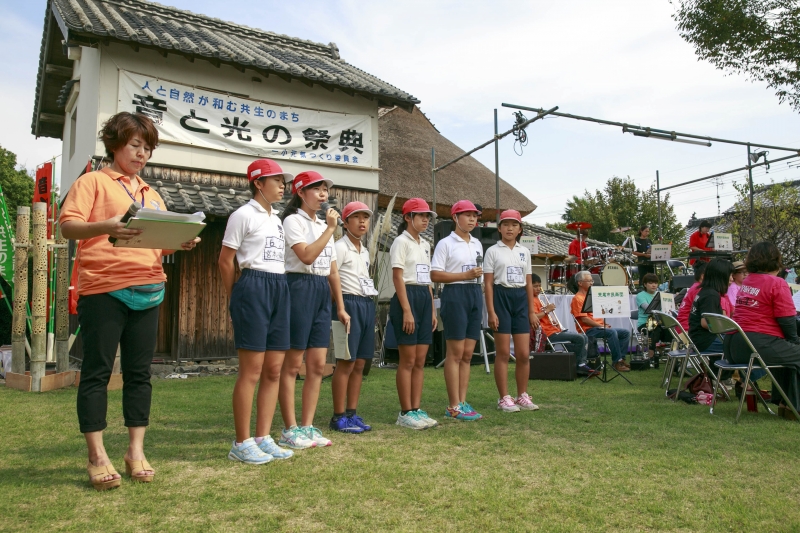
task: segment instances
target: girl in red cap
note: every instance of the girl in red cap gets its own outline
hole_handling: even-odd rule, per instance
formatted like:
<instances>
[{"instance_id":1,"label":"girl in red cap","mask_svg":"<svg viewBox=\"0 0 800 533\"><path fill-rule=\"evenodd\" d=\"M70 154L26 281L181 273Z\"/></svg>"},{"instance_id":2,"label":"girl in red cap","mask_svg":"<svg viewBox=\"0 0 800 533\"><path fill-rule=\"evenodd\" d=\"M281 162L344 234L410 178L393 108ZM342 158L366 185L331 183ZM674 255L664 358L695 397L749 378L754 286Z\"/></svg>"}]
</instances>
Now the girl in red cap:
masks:
<instances>
[{"instance_id":1,"label":"girl in red cap","mask_svg":"<svg viewBox=\"0 0 800 533\"><path fill-rule=\"evenodd\" d=\"M483 273L481 266L483 259L483 248L479 240L471 236L470 232L476 227L480 213L475 205L467 200L460 200L450 209L455 228L450 235L440 240L436 247L431 264L431 278L433 282L445 284L441 298L441 311L447 348L444 371L449 404L445 412L446 417L467 421L479 420L482 416L474 410L466 400L472 356L476 342L480 339L483 310L482 295L480 283Z\"/></svg>"},{"instance_id":2,"label":"girl in red cap","mask_svg":"<svg viewBox=\"0 0 800 533\"><path fill-rule=\"evenodd\" d=\"M499 230L501 240L487 250L485 262L485 298L489 325L495 332L496 357L495 364L495 380L500 396L497 404L499 409L506 412L517 412L521 410L538 410L527 392L530 364L528 354L530 328L540 326L535 310L530 251L518 243L522 233L522 222L520 213L514 209L501 212ZM512 335L518 355L515 366L515 374L518 396L515 398L508 394L508 367L510 356L510 343Z\"/></svg>"},{"instance_id":3,"label":"girl in red cap","mask_svg":"<svg viewBox=\"0 0 800 533\"><path fill-rule=\"evenodd\" d=\"M347 328L350 320L344 306L334 247L333 234L340 216L334 208L326 209L324 222L317 217L317 213L327 201L332 182L315 171L307 171L296 175L292 187L294 195L282 215L286 240L286 272L291 297L290 322L290 348L286 353L282 370L279 397L285 427L279 443L297 449L332 445L313 424L331 331L331 296L335 300L339 319ZM297 426L294 407L296 379L305 354L306 374L303 386L301 424Z\"/></svg>"},{"instance_id":4,"label":"girl in red cap","mask_svg":"<svg viewBox=\"0 0 800 533\"><path fill-rule=\"evenodd\" d=\"M350 318L346 347L339 344L335 345L336 366L332 380L333 416L329 424L330 429L341 432L358 434L371 429L356 412L358 404L365 361L374 357L375 303L374 298L378 293L369 274L370 260L369 250L362 244L362 237L367 233L372 212L366 204L356 201L347 204L342 212L344 236L336 242L335 249L345 309Z\"/></svg>"},{"instance_id":5,"label":"girl in red cap","mask_svg":"<svg viewBox=\"0 0 800 533\"><path fill-rule=\"evenodd\" d=\"M395 293L391 298L389 316L398 345L400 359L396 376L396 383L401 409L396 424L404 427L419 430L436 426L437 422L420 409L424 374L423 370L427 354L437 323L430 278L430 243L419 235L426 230L434 214L430 209L426 201L420 198L411 198L403 206L403 220L398 228L398 235L391 246L390 255Z\"/></svg>"},{"instance_id":6,"label":"girl in red cap","mask_svg":"<svg viewBox=\"0 0 800 533\"><path fill-rule=\"evenodd\" d=\"M248 168L249 185L253 198L229 217L218 262L222 281L230 299L230 312L234 330L234 343L239 357L239 370L233 393L233 409L236 437L228 455L229 459L250 464L263 464L274 459L284 459L292 456L294 452L278 447L269 434L272 423L278 396L280 373L286 351L289 347L289 311L285 303L290 296L284 266L285 239L283 227L271 204L280 201L287 181L292 179L291 174L284 173L278 164L268 158L253 162ZM259 384L256 408L256 438L250 436L250 422L255 384ZM241 275L234 285L235 268L234 257L241 268Z\"/></svg>"}]
</instances>

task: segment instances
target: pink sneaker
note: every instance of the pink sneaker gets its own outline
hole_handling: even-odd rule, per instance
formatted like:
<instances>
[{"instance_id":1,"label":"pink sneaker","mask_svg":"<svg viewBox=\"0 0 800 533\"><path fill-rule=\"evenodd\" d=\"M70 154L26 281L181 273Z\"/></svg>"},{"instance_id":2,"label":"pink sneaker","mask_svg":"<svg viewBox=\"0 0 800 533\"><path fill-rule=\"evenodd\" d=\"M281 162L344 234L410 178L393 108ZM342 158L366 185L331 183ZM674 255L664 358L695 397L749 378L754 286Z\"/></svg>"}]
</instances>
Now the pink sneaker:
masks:
<instances>
[{"instance_id":1,"label":"pink sneaker","mask_svg":"<svg viewBox=\"0 0 800 533\"><path fill-rule=\"evenodd\" d=\"M510 395L507 395L497 401L497 408L502 411L507 412L520 412L520 407L516 404L514 400Z\"/></svg>"},{"instance_id":2,"label":"pink sneaker","mask_svg":"<svg viewBox=\"0 0 800 533\"><path fill-rule=\"evenodd\" d=\"M532 411L539 410L539 406L533 403L530 396L526 393L522 393L515 401L516 406L521 410L528 410Z\"/></svg>"}]
</instances>

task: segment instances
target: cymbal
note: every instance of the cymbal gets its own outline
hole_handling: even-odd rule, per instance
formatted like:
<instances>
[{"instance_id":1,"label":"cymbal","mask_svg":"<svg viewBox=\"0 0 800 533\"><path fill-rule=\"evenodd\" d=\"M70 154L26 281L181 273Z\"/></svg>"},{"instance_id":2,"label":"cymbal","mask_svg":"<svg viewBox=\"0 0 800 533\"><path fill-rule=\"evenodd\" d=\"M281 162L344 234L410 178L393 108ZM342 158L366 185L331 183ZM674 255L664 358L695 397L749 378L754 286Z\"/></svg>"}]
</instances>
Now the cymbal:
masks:
<instances>
[{"instance_id":1,"label":"cymbal","mask_svg":"<svg viewBox=\"0 0 800 533\"><path fill-rule=\"evenodd\" d=\"M623 233L628 231L632 228L630 227L620 227L610 230L610 233L614 234Z\"/></svg>"},{"instance_id":2,"label":"cymbal","mask_svg":"<svg viewBox=\"0 0 800 533\"><path fill-rule=\"evenodd\" d=\"M592 228L592 224L588 222L573 222L566 225L566 228L571 230L575 230L586 229Z\"/></svg>"},{"instance_id":3,"label":"cymbal","mask_svg":"<svg viewBox=\"0 0 800 533\"><path fill-rule=\"evenodd\" d=\"M560 262L566 259L566 255L557 254L549 253L539 253L537 254L533 254L533 257L538 259L549 260L552 262Z\"/></svg>"}]
</instances>

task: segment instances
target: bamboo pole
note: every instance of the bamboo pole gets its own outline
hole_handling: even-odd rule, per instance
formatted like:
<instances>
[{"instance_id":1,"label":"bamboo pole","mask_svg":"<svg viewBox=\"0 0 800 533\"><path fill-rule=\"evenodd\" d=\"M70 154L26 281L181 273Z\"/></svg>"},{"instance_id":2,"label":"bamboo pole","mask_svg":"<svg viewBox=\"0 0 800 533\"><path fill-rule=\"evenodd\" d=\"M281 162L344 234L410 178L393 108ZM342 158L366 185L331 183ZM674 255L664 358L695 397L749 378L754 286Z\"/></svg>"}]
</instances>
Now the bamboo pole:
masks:
<instances>
[{"instance_id":1,"label":"bamboo pole","mask_svg":"<svg viewBox=\"0 0 800 533\"><path fill-rule=\"evenodd\" d=\"M56 288L55 323L55 346L56 368L57 373L65 372L69 370L69 284L68 274L69 270L69 251L67 247L67 241L61 234L60 224L57 229L56 249L55 249L57 265L56 270L57 281Z\"/></svg>"},{"instance_id":2,"label":"bamboo pole","mask_svg":"<svg viewBox=\"0 0 800 533\"><path fill-rule=\"evenodd\" d=\"M27 339L26 335L28 288L28 251L30 227L30 207L20 205L17 209L17 220L15 246L14 281L14 308L12 316L12 373L25 375L25 359Z\"/></svg>"},{"instance_id":3,"label":"bamboo pole","mask_svg":"<svg viewBox=\"0 0 800 533\"><path fill-rule=\"evenodd\" d=\"M47 291L48 266L47 261L47 205L43 202L37 202L33 204L32 216L33 238L33 276L32 299L31 368L31 390L38 393L41 389L41 378L45 375L46 363L46 351Z\"/></svg>"}]
</instances>

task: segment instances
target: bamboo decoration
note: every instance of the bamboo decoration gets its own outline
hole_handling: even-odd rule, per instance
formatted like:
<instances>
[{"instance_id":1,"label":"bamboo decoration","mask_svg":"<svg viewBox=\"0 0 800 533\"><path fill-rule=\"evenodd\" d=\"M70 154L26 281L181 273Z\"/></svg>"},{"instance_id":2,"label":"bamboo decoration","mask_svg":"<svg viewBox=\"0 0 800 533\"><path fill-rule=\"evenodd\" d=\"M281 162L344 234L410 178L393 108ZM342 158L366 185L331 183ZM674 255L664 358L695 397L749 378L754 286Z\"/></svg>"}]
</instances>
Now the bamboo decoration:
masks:
<instances>
[{"instance_id":1,"label":"bamboo decoration","mask_svg":"<svg viewBox=\"0 0 800 533\"><path fill-rule=\"evenodd\" d=\"M42 202L35 202L33 206L32 215L33 237L33 268L32 307L31 360L30 370L31 380L31 390L38 393L41 389L41 379L45 376L46 362L46 343L47 289L48 274L47 249L47 204Z\"/></svg>"},{"instance_id":2,"label":"bamboo decoration","mask_svg":"<svg viewBox=\"0 0 800 533\"><path fill-rule=\"evenodd\" d=\"M60 373L69 371L69 296L69 251L67 247L67 240L61 235L60 224L57 229L56 250L56 274L57 278L56 287L55 332L55 344L56 372Z\"/></svg>"},{"instance_id":3,"label":"bamboo decoration","mask_svg":"<svg viewBox=\"0 0 800 533\"><path fill-rule=\"evenodd\" d=\"M14 282L15 286L13 306L12 327L12 373L25 375L26 333L28 290L28 253L30 226L30 207L20 205L17 209L17 220L15 245Z\"/></svg>"}]
</instances>

